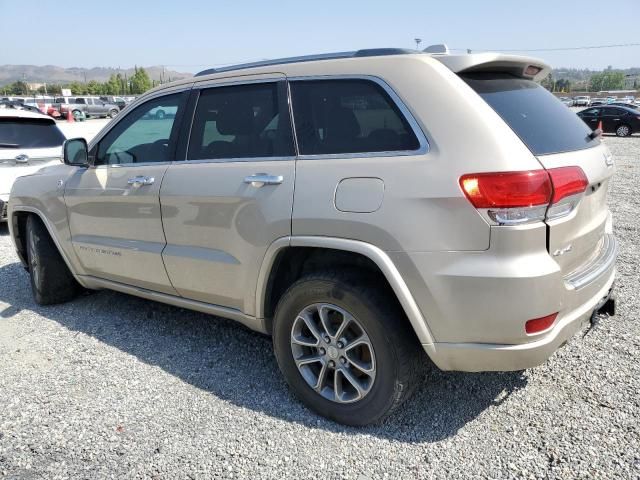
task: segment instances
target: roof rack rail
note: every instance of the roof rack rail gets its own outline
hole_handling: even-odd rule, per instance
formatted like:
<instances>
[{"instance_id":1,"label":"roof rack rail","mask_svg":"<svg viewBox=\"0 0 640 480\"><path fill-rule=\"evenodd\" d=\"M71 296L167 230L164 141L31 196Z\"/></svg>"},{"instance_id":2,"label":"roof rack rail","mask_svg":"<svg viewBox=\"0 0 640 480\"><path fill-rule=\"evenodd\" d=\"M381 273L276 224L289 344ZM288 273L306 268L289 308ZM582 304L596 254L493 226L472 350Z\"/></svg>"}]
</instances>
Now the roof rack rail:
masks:
<instances>
[{"instance_id":1,"label":"roof rack rail","mask_svg":"<svg viewBox=\"0 0 640 480\"><path fill-rule=\"evenodd\" d=\"M368 57L394 55L415 54L422 53L416 50L397 48L376 48L372 49L363 49L355 51L339 52L320 54L292 57L253 62L216 68L212 68L201 71L195 74L195 77L218 73L258 67L306 62L322 60L328 60L359 57Z\"/></svg>"}]
</instances>

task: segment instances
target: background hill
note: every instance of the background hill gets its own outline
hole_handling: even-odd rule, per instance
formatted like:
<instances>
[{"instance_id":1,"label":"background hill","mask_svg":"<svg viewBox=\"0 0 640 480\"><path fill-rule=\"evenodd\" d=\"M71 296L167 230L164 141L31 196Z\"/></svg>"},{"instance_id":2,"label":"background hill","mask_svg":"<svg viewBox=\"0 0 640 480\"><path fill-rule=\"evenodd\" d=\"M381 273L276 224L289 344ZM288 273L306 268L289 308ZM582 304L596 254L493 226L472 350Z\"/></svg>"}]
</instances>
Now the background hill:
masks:
<instances>
[{"instance_id":1,"label":"background hill","mask_svg":"<svg viewBox=\"0 0 640 480\"><path fill-rule=\"evenodd\" d=\"M63 84L74 82L88 82L92 80L99 82L105 82L109 80L110 76L119 73L123 76L131 77L136 72L134 68L123 69L103 67L88 68L80 68L74 67L66 68L50 65L41 66L29 65L0 65L0 85L6 85L18 81L24 81L28 83L40 83ZM161 66L144 67L151 80L158 82L166 82L193 76L193 74L166 69Z\"/></svg>"}]
</instances>

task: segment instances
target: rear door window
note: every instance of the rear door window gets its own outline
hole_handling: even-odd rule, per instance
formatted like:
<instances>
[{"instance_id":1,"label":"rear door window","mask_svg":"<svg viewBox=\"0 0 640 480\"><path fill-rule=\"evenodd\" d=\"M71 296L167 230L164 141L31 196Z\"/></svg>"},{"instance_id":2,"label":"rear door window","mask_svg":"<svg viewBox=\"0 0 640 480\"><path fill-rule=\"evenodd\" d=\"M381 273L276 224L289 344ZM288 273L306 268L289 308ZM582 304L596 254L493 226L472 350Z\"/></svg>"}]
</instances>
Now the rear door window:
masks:
<instances>
[{"instance_id":1,"label":"rear door window","mask_svg":"<svg viewBox=\"0 0 640 480\"><path fill-rule=\"evenodd\" d=\"M535 82L506 74L494 73L462 73L461 78L483 98L503 119L535 155L542 155L586 149L599 144L599 139L590 137L591 130L579 117L560 102L548 91Z\"/></svg>"},{"instance_id":2,"label":"rear door window","mask_svg":"<svg viewBox=\"0 0 640 480\"><path fill-rule=\"evenodd\" d=\"M605 116L617 116L615 117L626 115L627 113L628 112L623 109L619 108L608 108L604 109L603 114Z\"/></svg>"},{"instance_id":3,"label":"rear door window","mask_svg":"<svg viewBox=\"0 0 640 480\"><path fill-rule=\"evenodd\" d=\"M586 116L591 117L598 116L600 113L601 109L597 108L592 108L581 112L582 117L583 116Z\"/></svg>"},{"instance_id":4,"label":"rear door window","mask_svg":"<svg viewBox=\"0 0 640 480\"><path fill-rule=\"evenodd\" d=\"M23 149L34 148L42 148L57 147L63 144L65 137L53 122L47 119L36 119L0 117L0 149L11 148L19 148Z\"/></svg>"},{"instance_id":5,"label":"rear door window","mask_svg":"<svg viewBox=\"0 0 640 480\"><path fill-rule=\"evenodd\" d=\"M284 96L278 93L280 84L284 93L284 82L261 83L233 86L225 86L203 89L199 98L192 126L187 158L191 160L256 158L261 157L286 157L294 155L293 137L289 119L289 113Z\"/></svg>"},{"instance_id":6,"label":"rear door window","mask_svg":"<svg viewBox=\"0 0 640 480\"><path fill-rule=\"evenodd\" d=\"M364 79L332 79L328 80L303 80L290 82L296 134L301 155L308 155L413 151L420 149L419 141L404 115L382 87L373 81Z\"/></svg>"}]
</instances>

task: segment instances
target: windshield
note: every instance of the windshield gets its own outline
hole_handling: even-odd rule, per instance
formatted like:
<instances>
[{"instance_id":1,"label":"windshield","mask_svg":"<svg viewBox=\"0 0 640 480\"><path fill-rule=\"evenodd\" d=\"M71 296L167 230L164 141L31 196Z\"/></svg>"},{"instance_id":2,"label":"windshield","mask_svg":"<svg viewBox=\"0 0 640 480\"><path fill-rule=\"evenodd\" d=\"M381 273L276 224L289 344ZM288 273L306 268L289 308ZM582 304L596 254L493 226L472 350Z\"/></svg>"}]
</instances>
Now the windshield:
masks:
<instances>
[{"instance_id":1,"label":"windshield","mask_svg":"<svg viewBox=\"0 0 640 480\"><path fill-rule=\"evenodd\" d=\"M590 136L591 130L580 118L545 89L533 81L499 73L471 73L460 75L503 119L535 155L542 155L586 149L599 144L599 140Z\"/></svg>"},{"instance_id":2,"label":"windshield","mask_svg":"<svg viewBox=\"0 0 640 480\"><path fill-rule=\"evenodd\" d=\"M61 132L52 122L46 119L42 120L37 119L17 118L0 118L0 148L44 148L61 146L65 139L64 135Z\"/></svg>"}]
</instances>

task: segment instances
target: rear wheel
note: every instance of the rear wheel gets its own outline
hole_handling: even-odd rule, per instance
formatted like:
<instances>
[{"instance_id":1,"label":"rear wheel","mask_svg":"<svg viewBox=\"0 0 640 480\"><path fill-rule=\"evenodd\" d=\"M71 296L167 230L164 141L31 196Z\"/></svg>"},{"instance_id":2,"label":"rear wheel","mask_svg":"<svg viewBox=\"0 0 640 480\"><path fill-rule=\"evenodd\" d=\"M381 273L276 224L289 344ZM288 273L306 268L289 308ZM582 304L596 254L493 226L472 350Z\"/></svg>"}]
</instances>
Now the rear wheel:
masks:
<instances>
[{"instance_id":1,"label":"rear wheel","mask_svg":"<svg viewBox=\"0 0 640 480\"><path fill-rule=\"evenodd\" d=\"M280 300L275 314L273 332L274 349L279 366L291 388L306 405L320 414L338 422L351 425L364 425L380 421L386 417L410 395L417 383L417 374L422 361L420 347L395 299L389 293L368 282L365 277L339 273L318 273L301 279L291 286Z\"/></svg>"},{"instance_id":2,"label":"rear wheel","mask_svg":"<svg viewBox=\"0 0 640 480\"><path fill-rule=\"evenodd\" d=\"M158 110L155 114L155 118L159 120L161 120L165 118L165 112L162 110Z\"/></svg>"},{"instance_id":3,"label":"rear wheel","mask_svg":"<svg viewBox=\"0 0 640 480\"><path fill-rule=\"evenodd\" d=\"M82 117L82 113L78 110L73 110L72 115L73 113L74 120L80 120Z\"/></svg>"},{"instance_id":4,"label":"rear wheel","mask_svg":"<svg viewBox=\"0 0 640 480\"><path fill-rule=\"evenodd\" d=\"M619 137L626 137L630 135L631 134L631 130L629 126L625 124L621 124L623 125L619 125L616 129L616 135Z\"/></svg>"},{"instance_id":5,"label":"rear wheel","mask_svg":"<svg viewBox=\"0 0 640 480\"><path fill-rule=\"evenodd\" d=\"M40 219L34 215L30 215L27 220L26 231L28 264L32 289L35 300L39 305L46 305L65 302L74 298L82 290L72 275L45 227Z\"/></svg>"}]
</instances>

